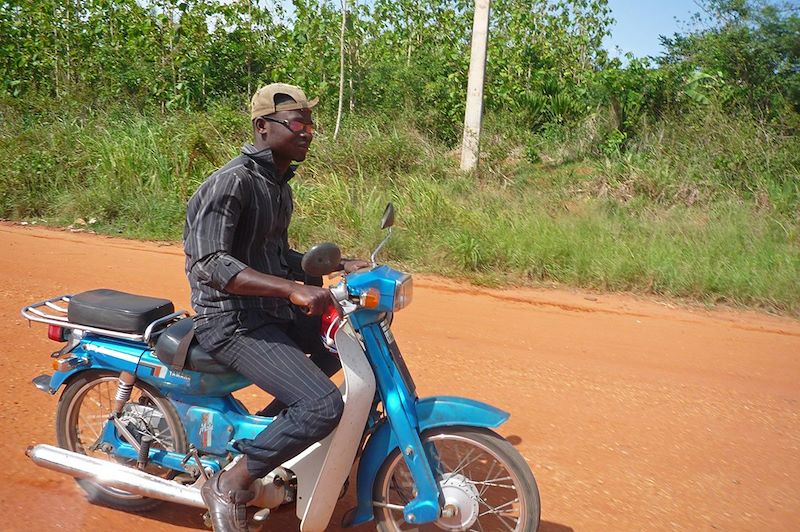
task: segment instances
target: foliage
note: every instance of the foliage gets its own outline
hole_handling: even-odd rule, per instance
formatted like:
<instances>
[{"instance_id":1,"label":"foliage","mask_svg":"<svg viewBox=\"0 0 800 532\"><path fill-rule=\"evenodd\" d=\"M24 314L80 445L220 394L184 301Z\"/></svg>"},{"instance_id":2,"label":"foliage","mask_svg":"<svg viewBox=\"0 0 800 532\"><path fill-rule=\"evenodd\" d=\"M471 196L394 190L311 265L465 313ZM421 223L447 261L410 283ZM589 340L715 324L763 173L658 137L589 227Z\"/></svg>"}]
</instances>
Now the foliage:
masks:
<instances>
[{"instance_id":1,"label":"foliage","mask_svg":"<svg viewBox=\"0 0 800 532\"><path fill-rule=\"evenodd\" d=\"M694 18L697 29L684 35L662 38L667 51L661 62L667 65L677 65L716 77L716 96L726 103L743 103L752 109L757 109L767 114L783 112L787 105L800 112L800 9L796 4L779 4L754 0L706 0L700 4L704 10Z\"/></svg>"},{"instance_id":2,"label":"foliage","mask_svg":"<svg viewBox=\"0 0 800 532\"><path fill-rule=\"evenodd\" d=\"M139 108L155 107L161 110L201 110L220 100L244 101L260 83L287 80L321 96L324 111L331 114L337 103L339 3L328 0L292 0L291 5L280 2L193 0L7 0L0 3L0 91L13 96L37 94L100 106L122 99ZM612 21L606 0L559 0L530 2L493 1L486 85L487 109L513 112L534 134L553 124L575 124L602 107L611 108L618 132L609 141L623 137L622 150L635 136L642 119L717 101L727 105L741 105L772 119L800 106L800 24L796 8L753 0L704 0L693 30L664 39L666 53L655 62L646 58L609 59L601 43ZM350 0L346 21L346 96L348 113L379 112L388 117L401 116L452 145L459 139L468 64L472 2L465 0Z\"/></svg>"},{"instance_id":3,"label":"foliage","mask_svg":"<svg viewBox=\"0 0 800 532\"><path fill-rule=\"evenodd\" d=\"M502 116L487 118L490 159L485 160L486 174L479 181L458 171L456 159L441 156L447 147L401 121L387 125L381 115L364 115L358 125L347 125L335 143L328 133L316 137L308 160L292 183L297 205L290 237L300 250L318 241L335 240L350 254L367 255L381 237L377 222L387 201L396 202L399 227L384 256L414 269L468 277L478 282L538 283L555 281L601 289L645 291L710 301L732 301L800 313L800 193L800 148L796 137L787 137L776 129L765 129L755 118L715 111L700 118L688 116L650 125L627 151L604 161L533 165L515 156L517 133ZM43 123L38 105L26 108L0 106L7 119L0 126L0 157L5 163L0 189L0 215L63 225L95 222L75 227L147 238L180 239L186 199L208 174L232 157L248 134L246 118L236 107L216 106L205 112L174 111L166 115L124 107L67 120L51 112ZM537 145L543 160L554 161L556 150L569 147L580 139L600 137L590 131L609 126L597 118L570 137L571 128L555 125ZM759 150L745 149L760 143Z\"/></svg>"},{"instance_id":4,"label":"foliage","mask_svg":"<svg viewBox=\"0 0 800 532\"><path fill-rule=\"evenodd\" d=\"M203 109L216 100L251 94L258 84L278 80L295 83L318 95L329 112L335 107L338 69L337 30L341 19L337 4L324 0L293 0L289 11L280 3L266 4L248 0L230 3L207 0L16 0L0 2L0 68L3 91L14 96L33 93L106 102L122 98L141 108L156 104L161 109ZM452 143L458 139L464 98L473 3L467 0L377 0L369 3L350 2L346 27L347 100L350 112L367 110L412 117L419 126ZM486 98L494 109L504 109L521 102L521 111L542 114L523 103L543 90L548 95L546 118L562 122L578 114L581 108L572 86L583 84L605 55L600 46L610 21L604 0L563 0L530 4L501 0L495 1Z\"/></svg>"}]
</instances>

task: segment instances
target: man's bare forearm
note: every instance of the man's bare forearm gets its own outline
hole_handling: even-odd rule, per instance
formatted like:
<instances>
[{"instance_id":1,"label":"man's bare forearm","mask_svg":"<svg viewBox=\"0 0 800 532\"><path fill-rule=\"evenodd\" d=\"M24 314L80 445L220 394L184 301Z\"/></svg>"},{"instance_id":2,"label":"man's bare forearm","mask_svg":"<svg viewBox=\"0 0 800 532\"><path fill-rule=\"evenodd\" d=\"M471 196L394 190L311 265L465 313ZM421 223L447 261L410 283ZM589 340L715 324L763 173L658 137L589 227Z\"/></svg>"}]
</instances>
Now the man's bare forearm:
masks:
<instances>
[{"instance_id":1,"label":"man's bare forearm","mask_svg":"<svg viewBox=\"0 0 800 532\"><path fill-rule=\"evenodd\" d=\"M331 302L329 291L325 288L309 285L299 284L289 280L275 276L262 273L247 266L228 282L225 287L225 292L237 295L286 298L308 315L320 315Z\"/></svg>"},{"instance_id":2,"label":"man's bare forearm","mask_svg":"<svg viewBox=\"0 0 800 532\"><path fill-rule=\"evenodd\" d=\"M225 292L236 295L256 296L267 297L276 297L288 299L293 292L297 290L300 285L287 279L259 272L253 268L247 267L230 280L225 287Z\"/></svg>"}]
</instances>

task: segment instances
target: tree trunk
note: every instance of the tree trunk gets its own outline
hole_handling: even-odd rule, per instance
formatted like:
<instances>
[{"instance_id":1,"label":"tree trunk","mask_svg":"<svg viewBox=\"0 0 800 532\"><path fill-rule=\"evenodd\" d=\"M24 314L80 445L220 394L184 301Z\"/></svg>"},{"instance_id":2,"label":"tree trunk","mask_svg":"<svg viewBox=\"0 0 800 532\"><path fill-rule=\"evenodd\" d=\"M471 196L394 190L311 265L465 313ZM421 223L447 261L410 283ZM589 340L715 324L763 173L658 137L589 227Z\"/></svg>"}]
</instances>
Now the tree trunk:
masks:
<instances>
[{"instance_id":1,"label":"tree trunk","mask_svg":"<svg viewBox=\"0 0 800 532\"><path fill-rule=\"evenodd\" d=\"M346 0L342 0L342 19L340 37L340 65L339 88L338 107L337 116L334 134L334 139L337 138L340 128L343 105L344 79L345 41L346 17Z\"/></svg>"},{"instance_id":2,"label":"tree trunk","mask_svg":"<svg viewBox=\"0 0 800 532\"><path fill-rule=\"evenodd\" d=\"M58 59L59 55L58 50L58 41L57 20L59 20L57 9L57 4L54 4L53 9L53 48L52 46L54 65L54 81L55 95L58 100L59 96L59 76Z\"/></svg>"},{"instance_id":3,"label":"tree trunk","mask_svg":"<svg viewBox=\"0 0 800 532\"><path fill-rule=\"evenodd\" d=\"M247 94L249 98L252 94L251 84L252 74L252 46L248 46L247 55ZM251 0L247 0L248 8L248 38L252 38L253 33L252 26L252 4Z\"/></svg>"}]
</instances>

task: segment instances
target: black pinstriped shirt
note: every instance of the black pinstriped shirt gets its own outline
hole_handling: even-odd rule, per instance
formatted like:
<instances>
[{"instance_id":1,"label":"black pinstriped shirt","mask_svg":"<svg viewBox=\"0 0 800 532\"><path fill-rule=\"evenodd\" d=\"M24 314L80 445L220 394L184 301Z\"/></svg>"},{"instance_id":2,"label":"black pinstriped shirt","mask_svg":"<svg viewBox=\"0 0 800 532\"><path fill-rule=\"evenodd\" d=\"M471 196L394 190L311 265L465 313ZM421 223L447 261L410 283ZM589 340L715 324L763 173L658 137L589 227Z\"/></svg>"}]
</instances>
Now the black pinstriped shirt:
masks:
<instances>
[{"instance_id":1,"label":"black pinstriped shirt","mask_svg":"<svg viewBox=\"0 0 800 532\"><path fill-rule=\"evenodd\" d=\"M224 288L233 277L248 266L260 272L286 278L290 275L286 257L289 251L287 232L293 208L291 189L288 183L294 173L293 167L281 178L276 177L271 150L258 151L248 143L242 149L242 153L209 177L197 190L188 202L183 239L186 258L186 272L190 283L192 305L197 313L195 329L199 332L202 324L216 317L222 318L220 325L240 318L241 314L248 314L251 319L259 315L265 320L292 320L294 315L289 302L282 298L233 295L225 292Z\"/></svg>"}]
</instances>

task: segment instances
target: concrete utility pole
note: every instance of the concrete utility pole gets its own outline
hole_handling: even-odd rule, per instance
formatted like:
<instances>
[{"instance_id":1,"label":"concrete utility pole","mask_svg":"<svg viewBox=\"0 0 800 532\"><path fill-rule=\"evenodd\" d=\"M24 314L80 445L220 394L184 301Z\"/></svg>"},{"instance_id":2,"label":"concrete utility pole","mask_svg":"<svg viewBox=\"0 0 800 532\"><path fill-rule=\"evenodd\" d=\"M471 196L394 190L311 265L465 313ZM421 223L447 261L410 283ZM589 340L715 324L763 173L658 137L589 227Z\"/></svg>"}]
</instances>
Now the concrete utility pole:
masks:
<instances>
[{"instance_id":1,"label":"concrete utility pole","mask_svg":"<svg viewBox=\"0 0 800 532\"><path fill-rule=\"evenodd\" d=\"M486 60L490 5L490 0L475 0L475 6L472 37L470 66L469 70L461 162L461 169L467 171L474 169L478 161L482 116L484 79Z\"/></svg>"}]
</instances>

